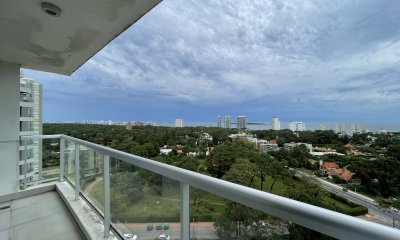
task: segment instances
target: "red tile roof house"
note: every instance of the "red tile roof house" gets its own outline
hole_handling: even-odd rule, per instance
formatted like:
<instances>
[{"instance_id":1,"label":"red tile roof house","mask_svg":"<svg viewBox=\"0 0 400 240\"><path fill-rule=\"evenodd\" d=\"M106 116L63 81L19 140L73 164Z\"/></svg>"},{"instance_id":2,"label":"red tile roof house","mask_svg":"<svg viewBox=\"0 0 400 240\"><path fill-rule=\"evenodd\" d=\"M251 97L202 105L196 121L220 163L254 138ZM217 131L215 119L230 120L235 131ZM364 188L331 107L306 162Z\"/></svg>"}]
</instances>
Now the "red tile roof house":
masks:
<instances>
[{"instance_id":1,"label":"red tile roof house","mask_svg":"<svg viewBox=\"0 0 400 240\"><path fill-rule=\"evenodd\" d=\"M330 176L335 175L339 176L339 177L347 182L351 180L351 179L354 174L350 171L349 170L340 168L337 163L333 162L323 162L321 166L321 171L326 174Z\"/></svg>"}]
</instances>

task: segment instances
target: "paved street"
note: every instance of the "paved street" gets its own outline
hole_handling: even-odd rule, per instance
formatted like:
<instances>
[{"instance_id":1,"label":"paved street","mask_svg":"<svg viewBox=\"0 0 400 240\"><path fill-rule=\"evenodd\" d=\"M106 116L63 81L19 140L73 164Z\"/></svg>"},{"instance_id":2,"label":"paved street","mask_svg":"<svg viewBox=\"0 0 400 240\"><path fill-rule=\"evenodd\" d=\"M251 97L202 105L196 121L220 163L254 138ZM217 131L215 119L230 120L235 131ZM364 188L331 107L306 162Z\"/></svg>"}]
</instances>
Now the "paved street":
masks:
<instances>
[{"instance_id":1,"label":"paved street","mask_svg":"<svg viewBox=\"0 0 400 240\"><path fill-rule=\"evenodd\" d=\"M50 169L52 170L47 170L43 171L43 174L44 176L51 175L59 174L60 172L60 170L58 169Z\"/></svg>"},{"instance_id":2,"label":"paved street","mask_svg":"<svg viewBox=\"0 0 400 240\"><path fill-rule=\"evenodd\" d=\"M170 229L166 230L156 230L156 223L153 224L153 230L147 230L147 223L129 223L127 224L119 224L119 228L125 233L127 232L135 234L138 236L138 239L149 240L153 240L161 234L165 233L171 236L171 239L180 239L180 223L169 223ZM190 236L193 237L193 233L197 240L217 240L218 238L216 234L215 235L215 230L212 222L198 222L196 223L191 223L190 230Z\"/></svg>"},{"instance_id":3,"label":"paved street","mask_svg":"<svg viewBox=\"0 0 400 240\"><path fill-rule=\"evenodd\" d=\"M378 219L372 219L370 220L384 225L393 227L393 218L395 221L395 226L400 229L400 214L392 212L387 209L380 208L378 204L374 200L370 198L349 190L347 192L343 191L343 187L337 185L329 182L317 177L308 175L308 174L298 171L296 171L298 176L306 176L311 177L317 179L320 183L322 188L330 192L332 192L344 197L352 201L364 206L368 208L370 213L378 217ZM368 220L370 219L365 219Z\"/></svg>"}]
</instances>

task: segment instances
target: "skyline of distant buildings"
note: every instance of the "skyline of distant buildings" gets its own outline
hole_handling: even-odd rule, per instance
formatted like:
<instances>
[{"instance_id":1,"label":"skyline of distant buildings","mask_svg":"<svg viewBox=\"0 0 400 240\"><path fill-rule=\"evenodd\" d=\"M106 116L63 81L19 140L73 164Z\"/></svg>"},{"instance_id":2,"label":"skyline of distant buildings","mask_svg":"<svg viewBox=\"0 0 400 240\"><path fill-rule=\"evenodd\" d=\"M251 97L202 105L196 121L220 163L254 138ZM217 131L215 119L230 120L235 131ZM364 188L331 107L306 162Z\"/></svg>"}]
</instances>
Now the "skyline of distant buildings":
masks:
<instances>
[{"instance_id":1,"label":"skyline of distant buildings","mask_svg":"<svg viewBox=\"0 0 400 240\"><path fill-rule=\"evenodd\" d=\"M361 124L353 124L351 127L351 131L353 134L356 133L362 133L363 129L362 131L362 127Z\"/></svg>"},{"instance_id":2,"label":"skyline of distant buildings","mask_svg":"<svg viewBox=\"0 0 400 240\"><path fill-rule=\"evenodd\" d=\"M336 124L336 132L339 133L345 133L346 132L345 129L345 124L341 123L337 123L339 124Z\"/></svg>"},{"instance_id":3,"label":"skyline of distant buildings","mask_svg":"<svg viewBox=\"0 0 400 240\"><path fill-rule=\"evenodd\" d=\"M362 124L358 123L317 123L314 122L306 129L304 122L284 122L284 125L289 126L285 128L282 128L282 124L278 116L273 116L270 122L249 122L247 117L243 115L238 115L243 123L240 123L239 129L260 130L278 130L289 129L294 131L317 130L332 130L338 133L348 133L346 134L362 133L370 131L363 126ZM146 125L157 126L184 127L183 118L176 118L174 123L151 121L122 121L100 120L66 121L62 123L96 124L103 125L122 125L130 129L130 126L126 124L131 122L132 126L142 126ZM189 122L184 126L202 126L224 128L238 128L238 122L232 122L231 116L227 116L218 115L216 118L216 122ZM381 127L375 127L373 131L382 134L394 132ZM52 122L56 124L61 122ZM52 123L51 121L46 123Z\"/></svg>"}]
</instances>

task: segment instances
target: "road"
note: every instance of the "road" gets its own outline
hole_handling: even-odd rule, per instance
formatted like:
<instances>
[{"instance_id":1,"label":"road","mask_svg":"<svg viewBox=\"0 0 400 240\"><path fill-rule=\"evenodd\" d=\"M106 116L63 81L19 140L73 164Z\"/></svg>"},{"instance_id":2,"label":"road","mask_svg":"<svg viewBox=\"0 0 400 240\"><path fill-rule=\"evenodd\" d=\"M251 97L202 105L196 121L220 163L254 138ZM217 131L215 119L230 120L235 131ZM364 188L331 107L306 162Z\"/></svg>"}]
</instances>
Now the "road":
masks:
<instances>
[{"instance_id":1,"label":"road","mask_svg":"<svg viewBox=\"0 0 400 240\"><path fill-rule=\"evenodd\" d=\"M154 224L154 229L149 231L147 229L147 224L139 223L126 223L128 224L119 223L118 227L122 232L136 234L138 237L138 239L145 240L153 240L161 234L167 234L173 239L180 239L180 223L169 223L170 228L167 230L156 230L155 228L156 224ZM196 239L201 240L215 240L219 239L216 233L212 222L197 222L195 223L191 223L190 234L191 238L195 236Z\"/></svg>"},{"instance_id":2,"label":"road","mask_svg":"<svg viewBox=\"0 0 400 240\"><path fill-rule=\"evenodd\" d=\"M394 218L396 228L400 229L400 214L394 212L387 209L380 208L377 202L370 198L349 190L347 192L343 191L343 187L324 180L320 178L306 174L306 173L296 170L296 176L305 177L310 177L315 179L319 181L322 188L330 192L332 192L344 197L352 201L368 208L370 212L380 217L380 221L376 221L381 224L393 227L393 220Z\"/></svg>"}]
</instances>

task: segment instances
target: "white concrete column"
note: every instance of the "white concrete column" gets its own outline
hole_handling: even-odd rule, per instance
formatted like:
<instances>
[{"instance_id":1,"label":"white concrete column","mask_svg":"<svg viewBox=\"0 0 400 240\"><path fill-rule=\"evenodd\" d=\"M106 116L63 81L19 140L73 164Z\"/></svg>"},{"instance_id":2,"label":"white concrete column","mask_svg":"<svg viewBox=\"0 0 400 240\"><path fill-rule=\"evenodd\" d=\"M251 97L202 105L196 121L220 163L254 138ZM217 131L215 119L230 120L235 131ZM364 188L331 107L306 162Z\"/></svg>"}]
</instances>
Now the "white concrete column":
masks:
<instances>
[{"instance_id":1,"label":"white concrete column","mask_svg":"<svg viewBox=\"0 0 400 240\"><path fill-rule=\"evenodd\" d=\"M17 191L19 186L18 182L19 170L19 136L20 110L19 106L20 84L20 65L0 61L0 195L15 192Z\"/></svg>"}]
</instances>

